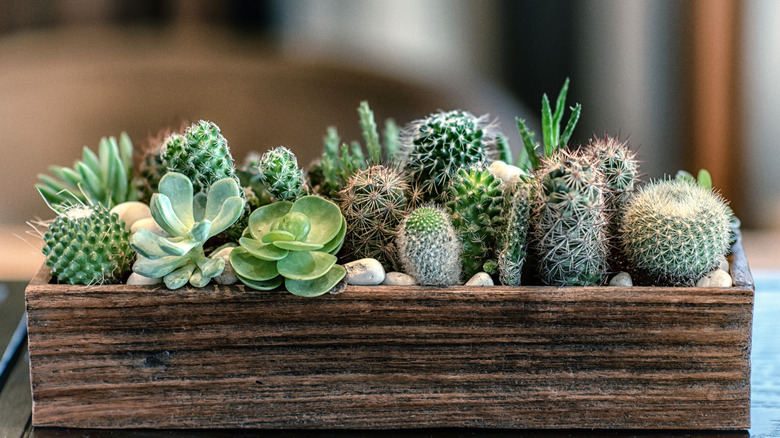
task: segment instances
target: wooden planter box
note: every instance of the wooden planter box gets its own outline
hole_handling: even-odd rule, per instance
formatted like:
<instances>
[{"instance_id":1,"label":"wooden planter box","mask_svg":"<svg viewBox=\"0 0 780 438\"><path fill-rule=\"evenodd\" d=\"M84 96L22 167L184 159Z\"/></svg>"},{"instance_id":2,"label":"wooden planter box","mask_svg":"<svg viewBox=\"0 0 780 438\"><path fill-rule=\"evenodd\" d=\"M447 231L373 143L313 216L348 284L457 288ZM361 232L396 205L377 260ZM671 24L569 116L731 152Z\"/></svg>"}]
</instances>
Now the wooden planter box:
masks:
<instances>
[{"instance_id":1,"label":"wooden planter box","mask_svg":"<svg viewBox=\"0 0 780 438\"><path fill-rule=\"evenodd\" d=\"M160 287L105 286L83 287L50 284L49 270L44 266L26 290L34 425L98 428L422 428L426 427L747 429L750 421L750 352L754 285L740 242L732 255L732 274L736 286L730 288L494 287L457 287L449 289L414 287L349 287L344 293L305 300L284 292L259 292L240 286L171 290Z\"/></svg>"}]
</instances>

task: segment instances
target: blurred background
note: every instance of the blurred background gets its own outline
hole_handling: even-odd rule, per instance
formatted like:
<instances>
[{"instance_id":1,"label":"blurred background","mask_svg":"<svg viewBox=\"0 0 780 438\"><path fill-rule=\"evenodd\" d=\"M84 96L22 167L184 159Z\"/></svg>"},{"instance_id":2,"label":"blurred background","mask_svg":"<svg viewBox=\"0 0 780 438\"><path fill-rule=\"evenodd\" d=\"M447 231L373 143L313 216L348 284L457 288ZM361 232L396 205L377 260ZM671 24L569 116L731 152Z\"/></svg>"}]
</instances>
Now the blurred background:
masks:
<instances>
[{"instance_id":1,"label":"blurred background","mask_svg":"<svg viewBox=\"0 0 780 438\"><path fill-rule=\"evenodd\" d=\"M356 108L361 100L368 100L380 121L391 117L401 125L437 110L462 109L497 118L516 151L522 146L513 118L527 118L536 132L542 93L555 97L566 77L571 79L568 104L581 103L584 110L571 143L582 144L595 135L618 135L639 152L645 181L687 170L709 169L715 185L731 203L747 230L780 230L779 122L780 78L780 2L769 0L578 0L391 0L59 0L0 0L0 197L0 244L18 246L26 219L52 216L33 187L38 173L47 173L49 164L71 166L85 145L96 150L100 137L127 131L138 148L162 128L179 128L184 121L211 120L220 125L238 162L250 151L284 145L293 150L305 166L320 154L327 126L337 126L344 140L360 138ZM14 256L4 258L5 270L24 276L39 265Z\"/></svg>"}]
</instances>

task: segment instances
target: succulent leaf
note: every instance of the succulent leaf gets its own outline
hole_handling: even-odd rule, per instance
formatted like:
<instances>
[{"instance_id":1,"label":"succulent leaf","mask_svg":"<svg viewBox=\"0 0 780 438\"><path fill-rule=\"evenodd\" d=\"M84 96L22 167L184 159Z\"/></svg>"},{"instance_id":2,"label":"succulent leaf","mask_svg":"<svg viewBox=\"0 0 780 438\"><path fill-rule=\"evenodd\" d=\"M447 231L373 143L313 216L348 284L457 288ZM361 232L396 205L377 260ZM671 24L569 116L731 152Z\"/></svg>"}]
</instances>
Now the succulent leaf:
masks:
<instances>
[{"instance_id":1,"label":"succulent leaf","mask_svg":"<svg viewBox=\"0 0 780 438\"><path fill-rule=\"evenodd\" d=\"M315 279L309 280L296 280L288 278L284 278L285 288L292 294L304 297L313 297L321 295L334 288L346 275L346 269L340 265L334 265L326 274Z\"/></svg>"},{"instance_id":2,"label":"succulent leaf","mask_svg":"<svg viewBox=\"0 0 780 438\"><path fill-rule=\"evenodd\" d=\"M281 248L271 243L263 243L248 237L241 237L238 242L242 248L261 260L274 261L280 260L288 255L288 251Z\"/></svg>"},{"instance_id":3,"label":"succulent leaf","mask_svg":"<svg viewBox=\"0 0 780 438\"><path fill-rule=\"evenodd\" d=\"M193 186L187 177L180 173L172 172L165 175L159 182L159 193L163 194L169 201L174 215L181 222L183 227L191 227L195 222L193 214Z\"/></svg>"},{"instance_id":4,"label":"succulent leaf","mask_svg":"<svg viewBox=\"0 0 780 438\"><path fill-rule=\"evenodd\" d=\"M253 281L267 281L273 279L279 275L275 261L260 260L251 253L242 247L236 247L230 254L230 260L232 265L238 274Z\"/></svg>"},{"instance_id":5,"label":"succulent leaf","mask_svg":"<svg viewBox=\"0 0 780 438\"><path fill-rule=\"evenodd\" d=\"M312 280L322 276L336 263L337 259L335 256L323 252L303 250L304 251L292 251L284 259L277 261L277 268L280 274L286 278L297 280Z\"/></svg>"},{"instance_id":6,"label":"succulent leaf","mask_svg":"<svg viewBox=\"0 0 780 438\"><path fill-rule=\"evenodd\" d=\"M342 216L338 206L331 202L316 196L307 196L297 200L290 210L292 212L298 212L306 216L311 223L311 227L304 241L309 243L322 244L328 243L339 233L342 223Z\"/></svg>"}]
</instances>

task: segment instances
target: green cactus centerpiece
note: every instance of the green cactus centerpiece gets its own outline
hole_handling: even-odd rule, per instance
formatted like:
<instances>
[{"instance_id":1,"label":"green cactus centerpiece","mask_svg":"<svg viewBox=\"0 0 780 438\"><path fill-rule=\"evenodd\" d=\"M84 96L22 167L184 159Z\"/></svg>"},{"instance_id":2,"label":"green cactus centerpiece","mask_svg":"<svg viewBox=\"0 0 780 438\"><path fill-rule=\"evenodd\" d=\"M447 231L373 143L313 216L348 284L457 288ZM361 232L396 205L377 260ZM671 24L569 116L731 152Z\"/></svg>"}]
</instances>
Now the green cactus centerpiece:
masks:
<instances>
[{"instance_id":1,"label":"green cactus centerpiece","mask_svg":"<svg viewBox=\"0 0 780 438\"><path fill-rule=\"evenodd\" d=\"M477 117L466 111L451 111L432 114L423 119L415 121L407 126L401 136L402 153L401 166L410 178L410 185L418 187L423 196L423 201L442 202L446 200L448 187L461 168L480 167L488 165L490 160L497 154L497 134L487 122L487 116Z\"/></svg>"},{"instance_id":2,"label":"green cactus centerpiece","mask_svg":"<svg viewBox=\"0 0 780 438\"><path fill-rule=\"evenodd\" d=\"M347 224L347 230L342 257L347 261L365 258L375 258L385 266L399 269L395 239L397 227L407 212L407 201L405 196L408 186L404 178L398 171L384 165L374 165L365 170L359 171L350 177L345 187L339 194L339 204Z\"/></svg>"},{"instance_id":3,"label":"green cactus centerpiece","mask_svg":"<svg viewBox=\"0 0 780 438\"><path fill-rule=\"evenodd\" d=\"M520 181L514 188L510 190L511 196L505 221L498 260L499 279L502 285L517 286L521 285L524 267L527 255L528 236L532 194L532 188L530 183Z\"/></svg>"},{"instance_id":4,"label":"green cactus centerpiece","mask_svg":"<svg viewBox=\"0 0 780 438\"><path fill-rule=\"evenodd\" d=\"M46 258L45 264L50 267L52 276L58 281L71 284L92 285L121 282L129 271L134 257L128 238L129 232L122 221L101 204L90 206L80 205L72 206L59 212L57 217L49 226L43 237L44 242L42 251Z\"/></svg>"},{"instance_id":5,"label":"green cactus centerpiece","mask_svg":"<svg viewBox=\"0 0 780 438\"><path fill-rule=\"evenodd\" d=\"M245 235L239 240L240 246L231 252L230 261L239 279L249 287L259 290L272 290L284 284L286 289L295 295L311 297L326 293L339 283L346 274L345 267L336 264L336 254L342 246L346 232L346 223L337 205L318 196L304 196L295 202L281 201L261 207L251 214Z\"/></svg>"},{"instance_id":6,"label":"green cactus centerpiece","mask_svg":"<svg viewBox=\"0 0 780 438\"><path fill-rule=\"evenodd\" d=\"M673 285L692 285L705 274L718 266L718 259L726 254L729 248L730 229L729 224L731 218L728 207L721 197L710 189L685 179L656 181L642 188L627 202L620 229L623 248L629 262L636 269L646 274L655 281Z\"/></svg>"},{"instance_id":7,"label":"green cactus centerpiece","mask_svg":"<svg viewBox=\"0 0 780 438\"><path fill-rule=\"evenodd\" d=\"M433 204L415 208L402 222L399 229L397 241L400 261L406 273L414 277L419 285L444 287L459 284L462 270L461 261L461 245L452 225L449 213Z\"/></svg>"},{"instance_id":8,"label":"green cactus centerpiece","mask_svg":"<svg viewBox=\"0 0 780 438\"><path fill-rule=\"evenodd\" d=\"M560 148L548 160L544 160L536 176L536 183L532 214L535 221L533 229L534 252L538 275L544 284L561 286L580 285L600 285L605 276L608 250L606 235L606 221L603 188L603 175L585 159Z\"/></svg>"},{"instance_id":9,"label":"green cactus centerpiece","mask_svg":"<svg viewBox=\"0 0 780 438\"><path fill-rule=\"evenodd\" d=\"M41 182L35 185L37 189L51 207L56 210L60 204L66 209L73 205L82 204L100 204L109 209L123 202L137 200L137 193L132 183L133 171L133 146L130 139L126 133L122 133L118 142L115 137L101 138L97 155L85 145L83 149L82 159L75 162L73 168L51 166L50 170L55 176L54 178L43 174L37 175Z\"/></svg>"},{"instance_id":10,"label":"green cactus centerpiece","mask_svg":"<svg viewBox=\"0 0 780 438\"><path fill-rule=\"evenodd\" d=\"M204 287L214 277L222 273L226 261L222 258L210 258L205 255L204 246L207 240L225 230L236 222L244 210L244 201L239 194L239 188L233 178L224 178L213 183L207 195L202 192L195 194L192 183L187 176L176 172L169 172L159 182L159 193L153 195L150 205L152 216L159 227L167 233L170 237L163 237L142 228L132 235L129 243L138 254L138 259L133 266L133 270L140 275L152 278L163 278L167 288L176 289L183 286L188 282L195 287Z\"/></svg>"},{"instance_id":11,"label":"green cactus centerpiece","mask_svg":"<svg viewBox=\"0 0 780 438\"><path fill-rule=\"evenodd\" d=\"M492 274L490 266L495 266L498 234L503 230L504 218L502 214L505 207L505 201L501 181L497 178L486 168L461 169L453 179L449 187L449 201L446 206L451 215L454 228L463 246L463 274L467 279L482 271Z\"/></svg>"}]
</instances>

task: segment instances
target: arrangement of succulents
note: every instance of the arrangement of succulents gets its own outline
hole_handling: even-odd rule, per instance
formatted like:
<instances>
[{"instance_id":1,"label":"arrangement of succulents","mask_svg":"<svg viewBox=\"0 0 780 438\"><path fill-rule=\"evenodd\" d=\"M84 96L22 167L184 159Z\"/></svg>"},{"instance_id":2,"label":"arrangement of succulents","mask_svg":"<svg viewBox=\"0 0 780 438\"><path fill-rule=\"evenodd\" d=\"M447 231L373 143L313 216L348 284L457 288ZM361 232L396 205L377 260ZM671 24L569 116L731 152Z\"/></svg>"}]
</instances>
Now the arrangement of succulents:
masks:
<instances>
[{"instance_id":1,"label":"arrangement of succulents","mask_svg":"<svg viewBox=\"0 0 780 438\"><path fill-rule=\"evenodd\" d=\"M218 125L203 120L175 132L166 131L136 153L127 134L102 139L97 154L85 146L82 158L70 168L54 166L49 169L54 176L40 175L36 187L56 215L44 235L43 252L55 282L90 285L108 283L163 284L170 289L237 283L256 290L285 290L305 298L344 290L344 284L385 284L445 287L460 285L528 285L583 286L647 284L652 285L708 285L714 271L722 269L739 223L725 201L712 188L711 177L703 170L696 179L686 172L642 185L638 178L638 161L626 142L607 136L593 139L579 149L567 145L580 115L580 105L574 106L564 126L568 79L552 107L546 95L542 98L542 142L537 144L524 119L515 120L524 144L515 163L505 135L487 117L459 110L433 113L400 128L388 118L380 135L373 112L365 101L357 110L363 142L342 142L335 127L327 128L322 156L306 169L301 168L293 151L282 146L250 154L238 169ZM713 285L731 286L730 279Z\"/></svg>"}]
</instances>

